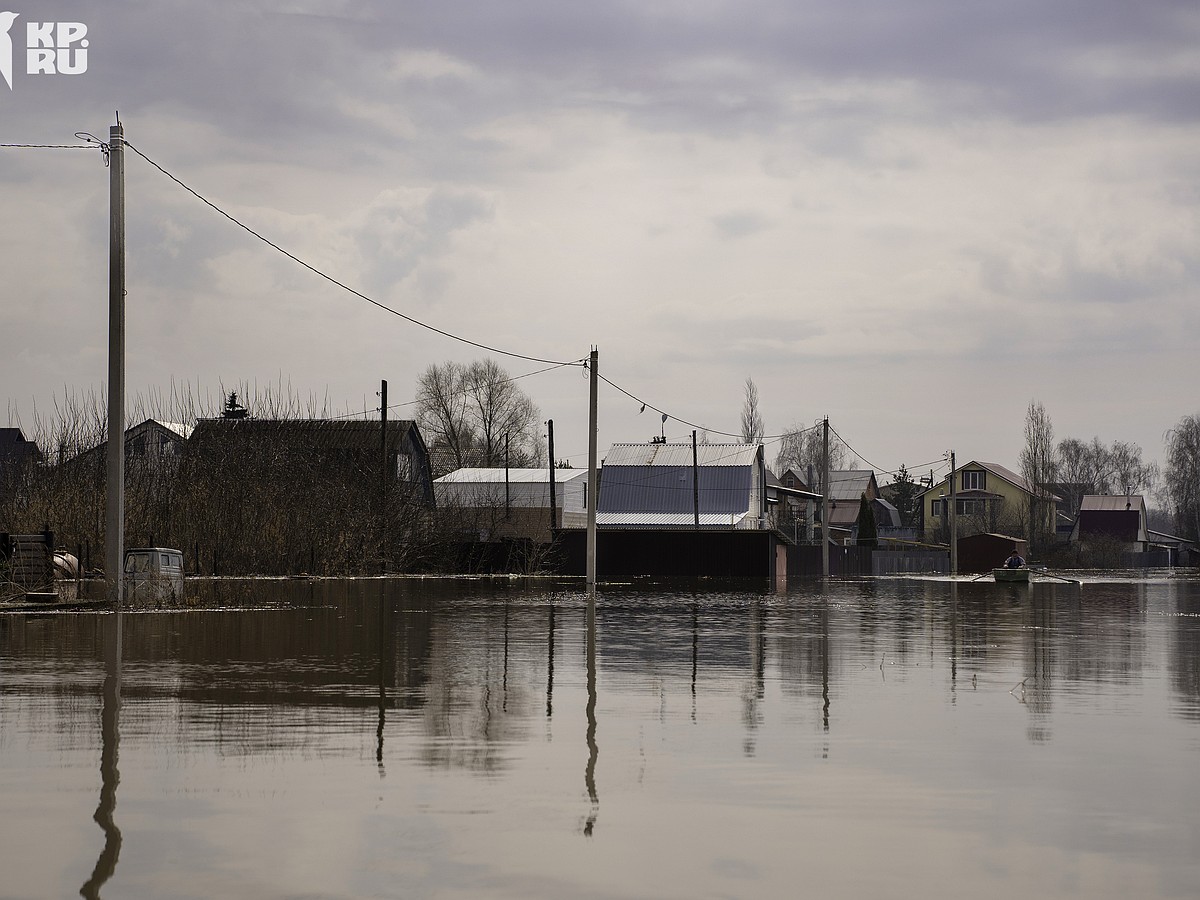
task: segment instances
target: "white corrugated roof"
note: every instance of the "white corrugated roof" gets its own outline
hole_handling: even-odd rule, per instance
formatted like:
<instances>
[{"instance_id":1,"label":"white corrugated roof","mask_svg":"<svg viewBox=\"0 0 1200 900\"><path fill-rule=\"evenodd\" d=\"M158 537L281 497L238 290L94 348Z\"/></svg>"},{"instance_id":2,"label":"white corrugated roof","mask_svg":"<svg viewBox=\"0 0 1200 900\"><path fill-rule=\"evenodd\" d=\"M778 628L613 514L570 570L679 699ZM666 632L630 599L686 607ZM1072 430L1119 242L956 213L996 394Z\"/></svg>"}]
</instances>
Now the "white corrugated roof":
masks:
<instances>
[{"instance_id":1,"label":"white corrugated roof","mask_svg":"<svg viewBox=\"0 0 1200 900\"><path fill-rule=\"evenodd\" d=\"M1116 510L1136 509L1140 510L1144 508L1144 500L1142 496L1138 495L1127 496L1123 495L1086 495L1082 498L1080 509L1089 511L1096 510L1103 510L1107 511Z\"/></svg>"},{"instance_id":2,"label":"white corrugated roof","mask_svg":"<svg viewBox=\"0 0 1200 900\"><path fill-rule=\"evenodd\" d=\"M612 445L604 459L604 466L682 466L690 467L693 463L693 449L691 443L643 444L632 444L623 443ZM755 464L760 445L736 444L699 444L696 448L696 461L699 466L747 466Z\"/></svg>"},{"instance_id":3,"label":"white corrugated roof","mask_svg":"<svg viewBox=\"0 0 1200 900\"><path fill-rule=\"evenodd\" d=\"M630 527L689 527L695 524L695 513L607 513L598 511L596 515L597 526ZM747 512L732 514L710 514L704 513L700 515L700 526L705 527L721 526L731 527L736 525L746 518Z\"/></svg>"},{"instance_id":4,"label":"white corrugated roof","mask_svg":"<svg viewBox=\"0 0 1200 900\"><path fill-rule=\"evenodd\" d=\"M503 468L462 468L436 479L435 483L440 484L456 483L461 484L494 483L505 483L507 471ZM547 468L509 468L507 480L511 483L548 483L549 477ZM555 481L560 484L581 476L586 476L588 470L575 468L563 469L555 468Z\"/></svg>"},{"instance_id":5,"label":"white corrugated roof","mask_svg":"<svg viewBox=\"0 0 1200 900\"><path fill-rule=\"evenodd\" d=\"M194 427L186 424L154 420L164 427L179 435L186 440L190 435Z\"/></svg>"}]
</instances>

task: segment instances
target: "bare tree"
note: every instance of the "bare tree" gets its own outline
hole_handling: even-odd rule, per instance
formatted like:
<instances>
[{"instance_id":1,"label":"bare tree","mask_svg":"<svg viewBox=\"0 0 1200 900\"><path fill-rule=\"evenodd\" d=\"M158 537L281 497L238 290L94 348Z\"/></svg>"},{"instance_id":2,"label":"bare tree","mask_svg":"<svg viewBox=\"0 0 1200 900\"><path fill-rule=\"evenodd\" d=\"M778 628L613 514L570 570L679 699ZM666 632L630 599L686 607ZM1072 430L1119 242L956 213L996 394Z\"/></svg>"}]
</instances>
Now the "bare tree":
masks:
<instances>
[{"instance_id":1,"label":"bare tree","mask_svg":"<svg viewBox=\"0 0 1200 900\"><path fill-rule=\"evenodd\" d=\"M783 435L775 461L776 471L781 474L790 468L807 479L808 468L812 467L813 477L808 489L821 492L823 441L822 420L818 418L812 426L806 428L797 424L789 428ZM836 436L831 434L829 448L829 467L831 471L843 469L850 451Z\"/></svg>"},{"instance_id":2,"label":"bare tree","mask_svg":"<svg viewBox=\"0 0 1200 900\"><path fill-rule=\"evenodd\" d=\"M484 467L503 466L507 450L509 464L523 466L532 465L543 459L539 437L540 410L533 402L515 383L505 370L491 359L473 362L467 369L466 385L472 421L475 427Z\"/></svg>"},{"instance_id":3,"label":"bare tree","mask_svg":"<svg viewBox=\"0 0 1200 900\"><path fill-rule=\"evenodd\" d=\"M1144 463L1142 459L1142 449L1136 444L1118 441L1113 443L1109 455L1114 487L1117 493L1123 495L1134 495L1151 489L1158 474L1158 467L1152 463Z\"/></svg>"},{"instance_id":4,"label":"bare tree","mask_svg":"<svg viewBox=\"0 0 1200 900\"><path fill-rule=\"evenodd\" d=\"M757 444L761 443L765 430L763 419L759 411L759 396L757 388L751 377L747 377L745 384L745 398L741 418L742 441L747 444Z\"/></svg>"},{"instance_id":5,"label":"bare tree","mask_svg":"<svg viewBox=\"0 0 1200 900\"><path fill-rule=\"evenodd\" d=\"M464 466L469 452L475 442L468 416L468 404L464 366L452 361L440 365L432 364L418 377L416 394L417 402L416 418L423 437L430 448L447 452L451 456L455 469Z\"/></svg>"},{"instance_id":6,"label":"bare tree","mask_svg":"<svg viewBox=\"0 0 1200 900\"><path fill-rule=\"evenodd\" d=\"M492 467L503 465L507 449L509 464L516 466L538 465L546 459L540 441L540 411L503 368L491 360L480 360L467 365L451 361L430 365L417 381L417 421L431 449L447 451L454 468L473 465Z\"/></svg>"},{"instance_id":7,"label":"bare tree","mask_svg":"<svg viewBox=\"0 0 1200 900\"><path fill-rule=\"evenodd\" d=\"M1112 494L1131 495L1150 490L1158 476L1156 464L1142 462L1142 448L1135 444L1118 441L1109 446L1095 436L1089 444L1074 438L1066 438L1059 442L1057 449L1057 480L1070 505L1070 512L1076 513L1085 494Z\"/></svg>"},{"instance_id":8,"label":"bare tree","mask_svg":"<svg viewBox=\"0 0 1200 900\"><path fill-rule=\"evenodd\" d=\"M1184 416L1174 428L1167 432L1166 442L1165 490L1181 536L1194 540L1200 539L1200 413Z\"/></svg>"},{"instance_id":9,"label":"bare tree","mask_svg":"<svg viewBox=\"0 0 1200 900\"><path fill-rule=\"evenodd\" d=\"M1042 496L1047 484L1055 480L1057 465L1052 424L1041 401L1034 400L1028 405L1025 422L1025 446L1021 454L1021 473L1035 492L1029 504L1029 539L1033 545L1043 545L1048 541L1052 525L1046 509L1047 499Z\"/></svg>"}]
</instances>

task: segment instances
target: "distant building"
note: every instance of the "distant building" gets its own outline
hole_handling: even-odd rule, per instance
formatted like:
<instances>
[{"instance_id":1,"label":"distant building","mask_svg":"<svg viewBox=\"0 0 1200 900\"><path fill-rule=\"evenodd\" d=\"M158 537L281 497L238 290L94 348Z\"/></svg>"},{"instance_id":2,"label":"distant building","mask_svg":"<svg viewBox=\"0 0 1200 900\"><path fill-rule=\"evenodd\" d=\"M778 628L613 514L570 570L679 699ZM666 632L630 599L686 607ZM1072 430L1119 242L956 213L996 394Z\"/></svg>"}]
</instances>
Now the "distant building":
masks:
<instances>
[{"instance_id":1,"label":"distant building","mask_svg":"<svg viewBox=\"0 0 1200 900\"><path fill-rule=\"evenodd\" d=\"M762 445L732 444L699 444L694 451L691 443L654 443L646 444L613 444L604 460L596 517L598 528L695 528L698 515L700 529L759 530L768 528L767 472Z\"/></svg>"},{"instance_id":2,"label":"distant building","mask_svg":"<svg viewBox=\"0 0 1200 900\"><path fill-rule=\"evenodd\" d=\"M1031 509L1035 511L1047 533L1054 532L1056 505L1062 500L1050 491L1031 484L1023 477L996 463L973 461L958 468L940 483L926 489L920 496L923 529L925 540L945 542L949 537L949 505L951 494L950 478L954 479L957 528L960 537L980 533L1016 535L1028 539Z\"/></svg>"},{"instance_id":3,"label":"distant building","mask_svg":"<svg viewBox=\"0 0 1200 900\"><path fill-rule=\"evenodd\" d=\"M206 462L234 468L252 463L261 468L265 460L278 459L284 468L302 459L329 472L357 478L365 484L379 478L384 450L383 431L379 422L358 420L292 419L277 420L223 417L198 420L188 441L188 453ZM407 420L389 420L387 424L387 467L393 485L407 488L411 495L431 507L435 502L429 454L415 422Z\"/></svg>"},{"instance_id":4,"label":"distant building","mask_svg":"<svg viewBox=\"0 0 1200 900\"><path fill-rule=\"evenodd\" d=\"M15 490L32 468L43 462L43 455L35 442L26 439L21 429L14 427L0 428L0 501L8 497Z\"/></svg>"},{"instance_id":5,"label":"distant building","mask_svg":"<svg viewBox=\"0 0 1200 900\"><path fill-rule=\"evenodd\" d=\"M500 538L523 537L542 543L551 541L550 516L550 468L461 468L435 480L434 487L437 506L444 519L450 517L461 524L461 530L472 533L473 539L488 541ZM587 469L553 469L556 518L558 528L582 528L586 526Z\"/></svg>"},{"instance_id":6,"label":"distant building","mask_svg":"<svg viewBox=\"0 0 1200 900\"><path fill-rule=\"evenodd\" d=\"M1151 538L1147 526L1146 508L1143 496L1105 495L1084 495L1070 537L1070 541L1083 545L1099 542L1116 543L1122 552L1137 553L1146 552L1150 546Z\"/></svg>"},{"instance_id":7,"label":"distant building","mask_svg":"<svg viewBox=\"0 0 1200 900\"><path fill-rule=\"evenodd\" d=\"M870 470L835 470L829 472L829 502L831 539L838 543L853 543L857 538L861 508L861 498L865 494L875 516L877 529L898 528L900 524L898 512L894 506L881 498L877 481L874 472Z\"/></svg>"}]
</instances>

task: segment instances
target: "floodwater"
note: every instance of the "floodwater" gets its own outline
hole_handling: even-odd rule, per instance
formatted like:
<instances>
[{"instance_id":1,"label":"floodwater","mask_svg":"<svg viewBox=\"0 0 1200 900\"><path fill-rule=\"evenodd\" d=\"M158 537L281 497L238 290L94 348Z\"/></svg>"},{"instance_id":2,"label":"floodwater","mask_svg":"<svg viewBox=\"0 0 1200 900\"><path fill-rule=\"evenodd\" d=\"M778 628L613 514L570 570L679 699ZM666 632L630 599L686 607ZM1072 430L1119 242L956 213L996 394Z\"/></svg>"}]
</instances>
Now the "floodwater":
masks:
<instances>
[{"instance_id":1,"label":"floodwater","mask_svg":"<svg viewBox=\"0 0 1200 900\"><path fill-rule=\"evenodd\" d=\"M898 578L795 585L786 593L601 590L593 606L574 588L545 583L399 580L190 583L195 603L178 610L0 615L0 898L267 898L498 897L1143 898L1200 896L1200 579L1178 577L1017 585Z\"/></svg>"}]
</instances>

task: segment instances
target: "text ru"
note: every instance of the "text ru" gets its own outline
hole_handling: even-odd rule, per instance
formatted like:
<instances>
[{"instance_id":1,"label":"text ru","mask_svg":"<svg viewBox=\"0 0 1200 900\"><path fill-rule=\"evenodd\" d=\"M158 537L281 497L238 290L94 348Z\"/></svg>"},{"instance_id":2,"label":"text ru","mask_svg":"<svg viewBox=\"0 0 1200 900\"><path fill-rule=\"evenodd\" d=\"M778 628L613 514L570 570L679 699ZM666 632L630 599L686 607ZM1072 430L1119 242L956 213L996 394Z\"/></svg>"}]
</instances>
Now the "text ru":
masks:
<instances>
[{"instance_id":1,"label":"text ru","mask_svg":"<svg viewBox=\"0 0 1200 900\"><path fill-rule=\"evenodd\" d=\"M87 25L76 22L30 22L26 24L27 40L27 74L83 74L87 69Z\"/></svg>"}]
</instances>

